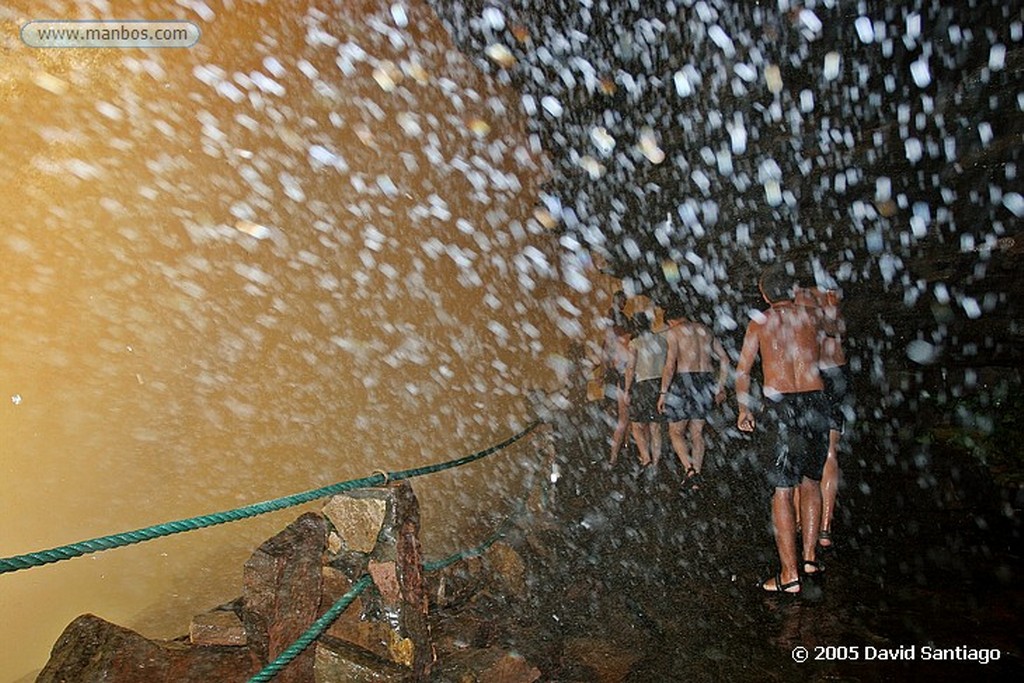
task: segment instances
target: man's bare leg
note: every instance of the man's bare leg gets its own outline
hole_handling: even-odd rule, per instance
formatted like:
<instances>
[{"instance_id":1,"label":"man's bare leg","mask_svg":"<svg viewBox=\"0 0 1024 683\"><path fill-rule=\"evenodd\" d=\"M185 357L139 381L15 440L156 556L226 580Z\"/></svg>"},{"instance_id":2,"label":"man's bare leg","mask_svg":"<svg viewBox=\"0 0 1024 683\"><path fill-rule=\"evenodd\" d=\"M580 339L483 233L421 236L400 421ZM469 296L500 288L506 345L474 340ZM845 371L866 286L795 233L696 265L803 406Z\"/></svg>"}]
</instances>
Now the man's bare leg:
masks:
<instances>
[{"instance_id":1,"label":"man's bare leg","mask_svg":"<svg viewBox=\"0 0 1024 683\"><path fill-rule=\"evenodd\" d=\"M834 511L840 473L838 462L838 446L840 435L839 430L831 430L829 448L820 486L822 497L821 525L818 542L823 548L832 546L831 533L831 524Z\"/></svg>"},{"instance_id":2,"label":"man's bare leg","mask_svg":"<svg viewBox=\"0 0 1024 683\"><path fill-rule=\"evenodd\" d=\"M800 488L796 487L794 490L794 503L793 503L795 514L795 525L798 535L802 535L801 510L802 510L801 501Z\"/></svg>"},{"instance_id":3,"label":"man's bare leg","mask_svg":"<svg viewBox=\"0 0 1024 683\"><path fill-rule=\"evenodd\" d=\"M779 591L782 585L798 582L799 576L797 565L797 543L795 527L795 514L793 504L793 488L776 488L772 500L772 515L773 527L781 569L777 576L767 580L762 584L762 588L768 591ZM798 583L786 589L786 592L799 592L800 588Z\"/></svg>"},{"instance_id":4,"label":"man's bare leg","mask_svg":"<svg viewBox=\"0 0 1024 683\"><path fill-rule=\"evenodd\" d=\"M626 437L629 424L628 414L628 410L625 393L621 390L617 390L617 423L612 437L611 448L610 464L615 465L620 452Z\"/></svg>"},{"instance_id":5,"label":"man's bare leg","mask_svg":"<svg viewBox=\"0 0 1024 683\"><path fill-rule=\"evenodd\" d=\"M637 446L638 456L641 466L646 467L651 461L651 456L649 451L647 423L633 422L631 425L632 434Z\"/></svg>"},{"instance_id":6,"label":"man's bare leg","mask_svg":"<svg viewBox=\"0 0 1024 683\"><path fill-rule=\"evenodd\" d=\"M821 487L820 482L804 477L800 484L800 496L803 550L802 567L805 573L812 574L822 570L816 561L816 550L821 517L822 503Z\"/></svg>"},{"instance_id":7,"label":"man's bare leg","mask_svg":"<svg viewBox=\"0 0 1024 683\"><path fill-rule=\"evenodd\" d=\"M652 463L655 469L657 468L660 462L662 443L662 436L660 424L657 422L651 422L650 424L651 438L651 453Z\"/></svg>"},{"instance_id":8,"label":"man's bare leg","mask_svg":"<svg viewBox=\"0 0 1024 683\"><path fill-rule=\"evenodd\" d=\"M670 422L668 428L670 440L677 457L680 463L683 468L684 474L692 468L689 452L684 433L687 425L687 420L676 422Z\"/></svg>"},{"instance_id":9,"label":"man's bare leg","mask_svg":"<svg viewBox=\"0 0 1024 683\"><path fill-rule=\"evenodd\" d=\"M689 421L688 431L691 448L691 458L693 467L697 474L701 474L705 451L705 444L703 436L703 432L705 420L694 419Z\"/></svg>"}]
</instances>

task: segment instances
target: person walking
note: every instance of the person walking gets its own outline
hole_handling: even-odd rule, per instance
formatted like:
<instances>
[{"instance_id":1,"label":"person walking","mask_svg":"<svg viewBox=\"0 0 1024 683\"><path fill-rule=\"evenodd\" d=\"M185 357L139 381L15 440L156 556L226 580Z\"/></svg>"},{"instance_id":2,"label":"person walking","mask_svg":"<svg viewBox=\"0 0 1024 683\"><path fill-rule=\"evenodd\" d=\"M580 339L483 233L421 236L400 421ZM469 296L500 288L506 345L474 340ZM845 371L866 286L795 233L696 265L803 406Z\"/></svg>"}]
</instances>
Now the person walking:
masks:
<instances>
[{"instance_id":1,"label":"person walking","mask_svg":"<svg viewBox=\"0 0 1024 683\"><path fill-rule=\"evenodd\" d=\"M819 368L821 323L819 309L795 302L795 279L787 275L784 268L777 268L764 273L758 286L770 308L755 315L747 327L737 367L736 386L738 409L737 426L743 432L753 432L759 419L771 434L773 457L767 472L768 483L774 488L771 513L780 567L776 575L761 582L761 590L776 593L798 593L801 589L801 575L815 575L825 570L816 558L822 499L820 485L828 447L828 415ZM750 391L752 365L759 355L762 361L764 408L761 418L756 419ZM802 529L802 558L798 566L796 520L793 492L799 486Z\"/></svg>"},{"instance_id":2,"label":"person walking","mask_svg":"<svg viewBox=\"0 0 1024 683\"><path fill-rule=\"evenodd\" d=\"M705 454L703 431L707 416L714 405L725 400L725 384L730 366L729 359L722 345L705 325L687 319L681 305L676 304L666 309L665 317L669 327L666 333L667 353L662 374L657 408L669 421L669 435L674 450L684 472L684 489L698 488ZM712 370L717 361L717 374Z\"/></svg>"},{"instance_id":3,"label":"person walking","mask_svg":"<svg viewBox=\"0 0 1024 683\"><path fill-rule=\"evenodd\" d=\"M646 313L640 312L634 316L634 336L629 345L629 357L625 377L625 384L632 434L637 447L640 464L644 467L652 465L655 470L659 464L662 446L661 425L665 420L658 410L659 388L667 353L667 343L664 334L655 333L651 327L651 321Z\"/></svg>"}]
</instances>

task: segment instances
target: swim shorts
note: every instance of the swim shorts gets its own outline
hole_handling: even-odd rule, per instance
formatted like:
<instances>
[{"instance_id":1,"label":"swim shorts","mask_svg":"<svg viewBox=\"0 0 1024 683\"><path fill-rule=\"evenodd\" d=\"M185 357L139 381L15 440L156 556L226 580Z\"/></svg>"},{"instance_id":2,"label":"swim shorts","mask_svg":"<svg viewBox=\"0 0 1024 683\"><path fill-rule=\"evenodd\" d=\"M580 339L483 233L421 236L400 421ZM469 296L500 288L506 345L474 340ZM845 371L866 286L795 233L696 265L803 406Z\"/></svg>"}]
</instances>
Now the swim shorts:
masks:
<instances>
[{"instance_id":1,"label":"swim shorts","mask_svg":"<svg viewBox=\"0 0 1024 683\"><path fill-rule=\"evenodd\" d=\"M677 373L665 398L665 414L670 422L676 422L692 419L705 419L714 404L716 381L713 373L707 372L689 372L685 373Z\"/></svg>"},{"instance_id":2,"label":"swim shorts","mask_svg":"<svg viewBox=\"0 0 1024 683\"><path fill-rule=\"evenodd\" d=\"M852 417L853 401L852 384L848 364L840 366L820 369L820 373L824 386L824 393L829 409L829 429L845 432L845 426L848 416Z\"/></svg>"},{"instance_id":3,"label":"swim shorts","mask_svg":"<svg viewBox=\"0 0 1024 683\"><path fill-rule=\"evenodd\" d=\"M765 428L774 457L767 474L768 481L775 488L790 488L798 485L804 477L817 481L821 479L828 449L829 416L828 405L823 391L782 394L778 400L765 399L765 410L757 421Z\"/></svg>"},{"instance_id":4,"label":"swim shorts","mask_svg":"<svg viewBox=\"0 0 1024 683\"><path fill-rule=\"evenodd\" d=\"M657 410L660 388L660 378L635 382L631 388L629 417L631 421L641 423L662 422L666 419Z\"/></svg>"}]
</instances>

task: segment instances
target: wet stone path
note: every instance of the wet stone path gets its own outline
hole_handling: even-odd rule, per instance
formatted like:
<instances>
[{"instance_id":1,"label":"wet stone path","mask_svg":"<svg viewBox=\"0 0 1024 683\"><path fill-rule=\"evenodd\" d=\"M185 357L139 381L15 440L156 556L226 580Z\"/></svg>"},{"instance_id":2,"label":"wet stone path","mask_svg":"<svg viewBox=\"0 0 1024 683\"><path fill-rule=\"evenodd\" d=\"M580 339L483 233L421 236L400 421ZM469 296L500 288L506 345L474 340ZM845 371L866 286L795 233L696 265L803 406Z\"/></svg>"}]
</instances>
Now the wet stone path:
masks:
<instances>
[{"instance_id":1,"label":"wet stone path","mask_svg":"<svg viewBox=\"0 0 1024 683\"><path fill-rule=\"evenodd\" d=\"M556 437L562 472L547 519L535 519L510 540L529 566L529 596L518 601L486 596L475 605L480 619L491 624L482 638L522 653L551 681L798 680L1003 680L1024 673L1019 515L1010 494L996 490L982 471L937 453L895 459L893 466L864 437L844 459L844 481L834 527L836 546L820 556L827 569L823 580L805 583L799 597L771 596L757 589L757 581L776 572L777 559L769 525L769 495L755 466L758 442L734 435L711 435L701 490L682 493L678 468L666 457L655 475L639 472L629 451L611 472L603 462L602 435L586 415L561 423ZM986 656L993 660L986 664L962 658Z\"/></svg>"}]
</instances>

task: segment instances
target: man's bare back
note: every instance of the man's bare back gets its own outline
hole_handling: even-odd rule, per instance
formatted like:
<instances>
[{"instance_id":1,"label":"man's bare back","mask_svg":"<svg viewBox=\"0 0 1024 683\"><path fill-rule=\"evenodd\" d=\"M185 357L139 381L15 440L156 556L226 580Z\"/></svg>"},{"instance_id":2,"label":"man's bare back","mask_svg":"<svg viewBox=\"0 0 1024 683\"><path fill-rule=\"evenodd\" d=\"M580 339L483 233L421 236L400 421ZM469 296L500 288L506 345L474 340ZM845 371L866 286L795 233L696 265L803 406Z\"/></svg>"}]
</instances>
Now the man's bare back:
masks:
<instances>
[{"instance_id":1,"label":"man's bare back","mask_svg":"<svg viewBox=\"0 0 1024 683\"><path fill-rule=\"evenodd\" d=\"M718 372L714 394L716 402L721 402L725 396L725 383L729 368L728 356L720 343L706 326L681 318L671 318L666 334L667 348L666 362L663 372L661 391L663 396L667 393L676 375L686 373L713 373L715 360L718 364ZM664 412L664 397L659 402L659 410Z\"/></svg>"},{"instance_id":2,"label":"man's bare back","mask_svg":"<svg viewBox=\"0 0 1024 683\"><path fill-rule=\"evenodd\" d=\"M674 359L673 369L676 373L687 372L712 372L712 345L718 343L704 325L685 320L681 320L670 326L665 334L669 349L668 359Z\"/></svg>"},{"instance_id":3,"label":"man's bare back","mask_svg":"<svg viewBox=\"0 0 1024 683\"><path fill-rule=\"evenodd\" d=\"M820 324L817 310L791 301L772 303L768 310L761 313L748 325L737 367L736 389L740 410L739 427L745 431L753 430L753 419L748 409L749 403L750 371L756 357L760 353L764 378L764 393L768 396L821 390L823 385L819 372L819 352Z\"/></svg>"},{"instance_id":4,"label":"man's bare back","mask_svg":"<svg viewBox=\"0 0 1024 683\"><path fill-rule=\"evenodd\" d=\"M847 361L843 347L843 340L846 330L845 321L840 310L840 293L836 290L826 290L817 287L808 289L799 289L794 299L798 304L819 308L822 331L822 335L820 339L820 367L827 368L845 365Z\"/></svg>"}]
</instances>

